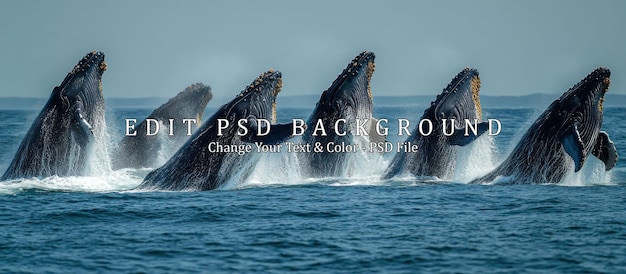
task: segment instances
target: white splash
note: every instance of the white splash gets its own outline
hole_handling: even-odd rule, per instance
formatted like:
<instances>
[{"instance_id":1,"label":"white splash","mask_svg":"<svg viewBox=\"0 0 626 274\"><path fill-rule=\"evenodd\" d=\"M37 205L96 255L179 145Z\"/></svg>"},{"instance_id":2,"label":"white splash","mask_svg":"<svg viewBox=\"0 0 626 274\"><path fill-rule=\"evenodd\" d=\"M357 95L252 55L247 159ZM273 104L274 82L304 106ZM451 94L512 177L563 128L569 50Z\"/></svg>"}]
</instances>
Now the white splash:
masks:
<instances>
[{"instance_id":1,"label":"white splash","mask_svg":"<svg viewBox=\"0 0 626 274\"><path fill-rule=\"evenodd\" d=\"M111 161L109 153L109 145L111 138L108 132L107 127L106 119L105 117L106 113L103 105L100 109L96 110L95 113L96 120L94 124L97 130L93 130L94 138L94 146L89 150L91 150L86 160L87 162L85 166L85 174L88 176L104 176L112 172Z\"/></svg>"},{"instance_id":2,"label":"white splash","mask_svg":"<svg viewBox=\"0 0 626 274\"><path fill-rule=\"evenodd\" d=\"M132 189L139 185L147 172L145 170L124 169L108 173L101 176L74 176L64 177L54 176L43 178L26 178L7 181L0 183L0 193L5 194L13 194L27 190L54 191L77 192L111 192L124 191Z\"/></svg>"},{"instance_id":3,"label":"white splash","mask_svg":"<svg viewBox=\"0 0 626 274\"><path fill-rule=\"evenodd\" d=\"M339 163L344 171L344 175L340 177L308 178L304 175L309 173L308 167L301 162L300 154L292 152L288 153L284 145L280 153L259 153L257 163L254 169L248 178L242 183L237 186L242 188L254 186L283 185L322 184L326 184L335 186L356 185L379 185L384 181L379 178L389 163L381 154L369 152L367 150L358 150L355 152L346 153L347 156L343 162ZM363 136L364 140L355 140L363 147L368 148L369 144ZM293 142L297 143L300 140L294 139Z\"/></svg>"},{"instance_id":4,"label":"white splash","mask_svg":"<svg viewBox=\"0 0 626 274\"><path fill-rule=\"evenodd\" d=\"M581 186L604 185L613 185L617 184L613 180L612 171L605 171L605 166L603 162L591 155L590 155L585 162L583 166L579 172L574 172L573 161L572 162L572 167L569 171L565 177L559 184L563 186Z\"/></svg>"},{"instance_id":5,"label":"white splash","mask_svg":"<svg viewBox=\"0 0 626 274\"><path fill-rule=\"evenodd\" d=\"M486 174L492 170L497 166L495 154L496 150L495 142L492 136L490 136L486 135L478 138L470 144L466 146L459 147L457 155L455 171L452 180L456 182L468 182Z\"/></svg>"}]
</instances>

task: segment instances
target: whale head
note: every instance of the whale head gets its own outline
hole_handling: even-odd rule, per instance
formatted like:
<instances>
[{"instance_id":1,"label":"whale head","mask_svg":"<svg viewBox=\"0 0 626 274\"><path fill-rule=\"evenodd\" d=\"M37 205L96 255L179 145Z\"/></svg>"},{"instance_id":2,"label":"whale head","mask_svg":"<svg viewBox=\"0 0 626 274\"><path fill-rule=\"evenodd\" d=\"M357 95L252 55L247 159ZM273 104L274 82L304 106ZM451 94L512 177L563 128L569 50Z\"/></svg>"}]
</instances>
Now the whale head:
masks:
<instances>
[{"instance_id":1,"label":"whale head","mask_svg":"<svg viewBox=\"0 0 626 274\"><path fill-rule=\"evenodd\" d=\"M375 53L368 51L364 51L354 58L336 79L328 89L323 92L317 106L318 109L323 109L331 115L339 115L339 118L350 118L346 116L351 114L356 118L369 118L373 107L371 87L370 84L371 78L375 69Z\"/></svg>"},{"instance_id":2,"label":"whale head","mask_svg":"<svg viewBox=\"0 0 626 274\"><path fill-rule=\"evenodd\" d=\"M202 124L202 117L207 104L212 98L211 87L200 83L196 83L187 87L174 97L170 99L151 114L153 116L165 119L172 117L195 118L198 124Z\"/></svg>"},{"instance_id":3,"label":"whale head","mask_svg":"<svg viewBox=\"0 0 626 274\"><path fill-rule=\"evenodd\" d=\"M93 124L98 115L97 111L104 111L104 99L102 91L102 75L107 68L107 64L104 60L105 56L103 52L92 51L82 58L73 69L65 78L61 84L55 88L53 92L61 102L66 109L77 112L80 117L86 120L89 124Z\"/></svg>"},{"instance_id":4,"label":"whale head","mask_svg":"<svg viewBox=\"0 0 626 274\"><path fill-rule=\"evenodd\" d=\"M276 122L276 98L282 87L282 76L281 72L272 69L260 75L238 95L235 99L225 106L228 110L226 116L231 120L246 118L266 119L274 123Z\"/></svg>"},{"instance_id":5,"label":"whale head","mask_svg":"<svg viewBox=\"0 0 626 274\"><path fill-rule=\"evenodd\" d=\"M478 71L473 68L465 68L456 75L440 95L438 95L435 101L431 102L431 107L426 110L425 116L440 121L443 119L455 119L457 126L460 126L464 119L482 119L482 111L479 98L480 84L481 84Z\"/></svg>"},{"instance_id":6,"label":"whale head","mask_svg":"<svg viewBox=\"0 0 626 274\"><path fill-rule=\"evenodd\" d=\"M606 68L597 68L583 79L571 88L552 104L552 111L556 119L561 120L561 129L576 125L582 134L583 139L589 141L592 135L596 136L602 124L604 96L610 85L610 70Z\"/></svg>"},{"instance_id":7,"label":"whale head","mask_svg":"<svg viewBox=\"0 0 626 274\"><path fill-rule=\"evenodd\" d=\"M83 175L87 172L86 165L94 147L95 143L103 141L104 135L104 101L101 82L103 73L106 69L103 53L94 51L85 55L65 78L60 85L54 88L48 101L34 121L19 147L11 164L2 178L7 179L25 177L35 177Z\"/></svg>"},{"instance_id":8,"label":"whale head","mask_svg":"<svg viewBox=\"0 0 626 274\"><path fill-rule=\"evenodd\" d=\"M598 68L592 72L562 95L559 99L555 100L548 109L545 125L548 127L543 129L548 134L552 134L560 140L564 151L571 156L575 164L575 171L579 170L590 152L598 155L607 164L607 170L611 168L614 163L609 163L608 159L616 159L616 152L606 153L598 153L599 144L605 143L605 145L609 143L608 135L600 133L603 117L603 108L604 96L610 85L610 70L606 68ZM606 136L607 140L598 142L598 136ZM612 145L610 149L615 149Z\"/></svg>"}]
</instances>

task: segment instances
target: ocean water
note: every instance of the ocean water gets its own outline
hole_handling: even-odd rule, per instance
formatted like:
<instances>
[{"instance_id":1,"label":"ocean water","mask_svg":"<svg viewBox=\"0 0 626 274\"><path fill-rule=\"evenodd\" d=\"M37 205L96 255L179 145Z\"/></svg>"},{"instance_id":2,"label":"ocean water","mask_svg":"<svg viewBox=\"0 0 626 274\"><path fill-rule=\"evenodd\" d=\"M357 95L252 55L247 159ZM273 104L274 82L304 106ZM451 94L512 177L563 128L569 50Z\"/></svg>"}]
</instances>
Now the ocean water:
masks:
<instances>
[{"instance_id":1,"label":"ocean water","mask_svg":"<svg viewBox=\"0 0 626 274\"><path fill-rule=\"evenodd\" d=\"M133 190L151 169L105 171L85 177L27 179L0 183L0 273L27 272L146 272L150 273L195 272L309 272L314 273L411 272L565 272L626 272L626 165L622 160L611 172L605 173L601 162L591 157L581 172L569 175L560 185L467 185L468 181L492 169L508 155L526 129L542 110L522 109L485 109L483 118L496 118L502 122L502 134L492 138L482 137L473 144L461 149L453 181L408 177L385 180L377 179L393 155L376 156L351 163L354 173L352 177L313 179L300 177L292 154L258 155L259 162L250 178L242 184L229 184L221 190L203 192L149 192ZM4 171L39 110L0 110L0 172ZM123 133L124 118L143 118L153 109L116 109L106 113L110 141L101 148L110 151ZM626 151L624 121L626 117L626 108L606 108L603 129L609 133L620 153ZM393 121L400 117L418 121L424 108L412 106L375 107L375 116ZM293 118L308 118L311 109L283 108L279 107L279 123ZM390 141L401 141L405 138L396 136L397 127L390 122ZM96 159L94 164L105 165L109 159ZM207 110L205 117L212 115L214 107Z\"/></svg>"}]
</instances>

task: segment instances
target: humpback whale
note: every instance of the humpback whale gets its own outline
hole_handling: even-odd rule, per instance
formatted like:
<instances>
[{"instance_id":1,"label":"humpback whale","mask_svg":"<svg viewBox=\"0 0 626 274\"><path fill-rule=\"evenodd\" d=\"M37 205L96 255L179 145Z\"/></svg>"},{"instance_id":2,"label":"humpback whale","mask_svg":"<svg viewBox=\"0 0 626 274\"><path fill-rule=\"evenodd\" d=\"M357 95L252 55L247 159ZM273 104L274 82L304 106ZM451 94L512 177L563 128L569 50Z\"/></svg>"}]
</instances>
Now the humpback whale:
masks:
<instances>
[{"instance_id":1,"label":"humpback whale","mask_svg":"<svg viewBox=\"0 0 626 274\"><path fill-rule=\"evenodd\" d=\"M511 184L552 184L559 183L573 166L575 172L579 171L590 153L604 162L607 171L614 167L618 158L614 143L610 139L607 133L601 130L603 115L603 106L604 96L610 86L610 70L605 68L598 68L592 72L557 99L537 118L505 161L494 170L481 178L476 179L471 183L488 183L493 182Z\"/></svg>"},{"instance_id":2,"label":"humpback whale","mask_svg":"<svg viewBox=\"0 0 626 274\"><path fill-rule=\"evenodd\" d=\"M314 148L316 144L326 147L329 143L342 144L352 144L356 142L361 142L363 146L368 141L384 141L384 137L376 134L375 127L376 121L372 116L373 105L370 81L375 68L375 54L365 50L353 59L327 90L323 92L306 124L307 128L302 137L303 143ZM298 153L305 174L312 177L321 177L349 175L350 170L344 168L349 153L316 152ZM365 123L363 127L365 133L357 134L359 122ZM337 132L345 133L341 137ZM357 137L363 137L358 140Z\"/></svg>"},{"instance_id":3,"label":"humpback whale","mask_svg":"<svg viewBox=\"0 0 626 274\"><path fill-rule=\"evenodd\" d=\"M401 151L396 154L382 177L384 180L400 174L409 173L418 176L433 176L442 179L449 179L453 176L458 147L469 144L488 129L487 122L477 123L475 133L468 132L466 137L466 121L481 120L482 112L479 97L480 83L479 72L475 69L466 68L455 76L441 94L437 96L435 101L431 102L430 107L425 110L420 121L429 120L432 124L432 132L427 135L421 135L417 126L405 142L418 145L418 150L414 152ZM444 121L448 131L449 136L444 135Z\"/></svg>"},{"instance_id":4,"label":"humpback whale","mask_svg":"<svg viewBox=\"0 0 626 274\"><path fill-rule=\"evenodd\" d=\"M255 163L251 163L253 153L233 153L234 151L223 150L210 152L212 147L237 148L251 142L262 142L266 144L278 144L292 136L292 124L271 125L268 135L258 134L259 128L265 128L259 120L264 119L275 122L276 116L276 97L282 86L282 77L280 72L271 70L262 74L231 101L223 106L197 130L181 148L161 167L154 170L148 174L138 188L143 189L181 191L202 191L214 189L221 186L237 174L242 174L237 178L240 182L246 179ZM219 124L228 121L230 125L236 125L242 120L247 121L249 131L245 133L235 126L231 126L224 129Z\"/></svg>"},{"instance_id":5,"label":"humpback whale","mask_svg":"<svg viewBox=\"0 0 626 274\"><path fill-rule=\"evenodd\" d=\"M101 80L106 67L103 53L94 51L89 53L83 58L79 62L65 78L60 85L54 88L49 99L31 126L21 143L12 161L1 179L6 180L29 177L70 176L83 175L88 161L93 151L95 142L101 142L100 138L103 134L105 123L104 103Z\"/></svg>"},{"instance_id":6,"label":"humpback whale","mask_svg":"<svg viewBox=\"0 0 626 274\"><path fill-rule=\"evenodd\" d=\"M175 152L189 138L188 131L188 125L194 130L203 122L201 120L207 103L212 99L211 88L201 83L196 83L186 88L168 101L156 109L145 119L135 126L136 132L134 135L124 136L114 154L112 165L112 169L150 167L154 167L157 163L159 153ZM159 122L160 128L158 135L147 135L147 119L153 119ZM183 124L183 119L195 119L195 123L188 122L187 124ZM170 119L173 119L172 128L170 131Z\"/></svg>"}]
</instances>

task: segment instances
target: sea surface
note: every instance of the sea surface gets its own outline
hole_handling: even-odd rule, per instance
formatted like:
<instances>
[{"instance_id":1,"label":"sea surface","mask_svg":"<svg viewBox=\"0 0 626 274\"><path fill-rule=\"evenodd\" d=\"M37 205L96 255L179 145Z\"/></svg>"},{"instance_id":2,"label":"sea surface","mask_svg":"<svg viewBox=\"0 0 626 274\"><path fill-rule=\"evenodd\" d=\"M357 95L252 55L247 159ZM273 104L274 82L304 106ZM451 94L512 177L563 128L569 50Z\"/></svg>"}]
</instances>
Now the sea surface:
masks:
<instances>
[{"instance_id":1,"label":"sea surface","mask_svg":"<svg viewBox=\"0 0 626 274\"><path fill-rule=\"evenodd\" d=\"M258 155L256 168L245 182L206 192L150 192L133 190L151 169L108 171L84 177L25 179L0 183L0 273L31 273L130 272L159 273L197 272L212 273L226 272L385 273L434 273L443 272L480 273L540 272L553 273L626 272L626 163L622 160L607 174L600 161L590 157L581 172L571 174L559 185L468 185L468 181L493 169L507 156L533 121L544 110L526 109L487 109L483 118L499 119L503 125L500 135L493 137L484 136L460 151L454 178L450 181L406 176L389 180L378 179L394 153L351 163L354 175L338 178L309 179L298 176L299 167L286 154ZM5 170L39 110L0 110L0 173ZM143 119L153 109L112 109L107 112L108 151L112 150L123 134L124 118ZM398 142L396 118L409 118L415 126L424 108L407 105L375 107L375 117L389 119L390 141ZM621 153L626 153L626 108L606 108L603 129L608 132ZM279 106L279 122L297 118L308 119L311 108L283 108ZM207 119L217 107L211 105L204 114ZM108 159L99 159L96 163L106 167Z\"/></svg>"}]
</instances>

